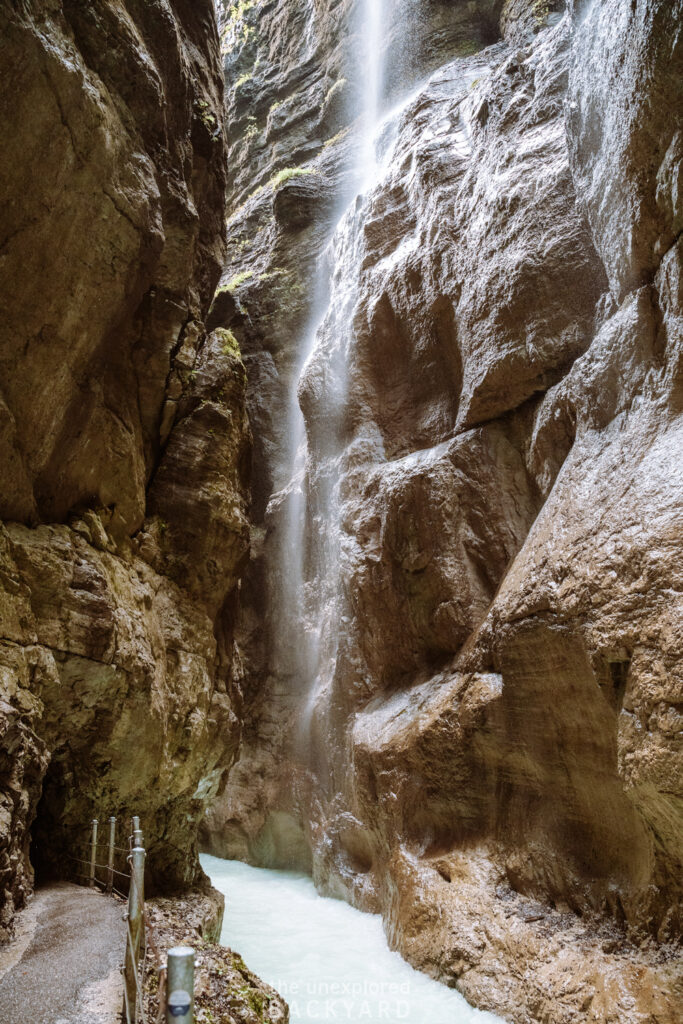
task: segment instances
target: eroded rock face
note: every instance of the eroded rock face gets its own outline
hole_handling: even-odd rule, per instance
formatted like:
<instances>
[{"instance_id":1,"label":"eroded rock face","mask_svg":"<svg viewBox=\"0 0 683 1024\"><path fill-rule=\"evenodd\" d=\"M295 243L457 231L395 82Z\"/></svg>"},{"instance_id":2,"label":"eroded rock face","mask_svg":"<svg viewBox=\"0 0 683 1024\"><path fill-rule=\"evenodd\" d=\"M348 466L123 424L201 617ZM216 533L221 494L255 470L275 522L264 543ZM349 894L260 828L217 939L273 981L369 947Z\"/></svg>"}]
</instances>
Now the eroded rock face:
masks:
<instances>
[{"instance_id":1,"label":"eroded rock face","mask_svg":"<svg viewBox=\"0 0 683 1024\"><path fill-rule=\"evenodd\" d=\"M250 351L259 510L244 616L250 719L240 759L205 828L208 848L265 865L310 867L321 890L382 913L389 941L413 963L511 1021L675 1022L680 1004L681 790L681 342L680 158L683 6L676 0L609 0L572 4L509 0L504 4L423 4L421 33L442 41L433 63L419 44L401 69L398 21L387 34L387 94L395 101L397 82L422 83L384 125L374 179L348 204L363 126L353 122L353 83L347 109L306 91L329 72L353 82L354 64L326 63L333 17L320 6L291 5L300 26L313 17L308 71L286 73L290 126L270 149L260 138L260 121L233 79L232 103L257 120L252 144L283 161L301 151L294 127L332 107L350 131L302 159L301 173L272 183L249 199L237 185L231 222L243 236L226 273L223 316ZM302 336L316 325L316 337L297 384L307 438L307 461L289 459L283 434ZM267 41L288 24L283 5L267 4L246 43L262 55L254 75L270 80ZM312 268L327 237L327 271L314 295ZM304 515L298 550L290 523ZM293 278L305 286L293 296L282 285Z\"/></svg>"},{"instance_id":2,"label":"eroded rock face","mask_svg":"<svg viewBox=\"0 0 683 1024\"><path fill-rule=\"evenodd\" d=\"M150 885L157 888L185 886L200 877L195 838L197 818L234 754L238 731L232 596L248 544L246 511L249 445L243 368L232 339L218 332L207 335L204 322L224 259L225 142L222 81L215 13L211 0L137 3L29 2L1 8L0 100L6 143L1 161L0 463L2 467L0 577L3 753L0 786L3 813L0 852L3 937L33 885L32 863L45 873L75 873L85 852L89 819L140 814L149 850Z\"/></svg>"}]
</instances>

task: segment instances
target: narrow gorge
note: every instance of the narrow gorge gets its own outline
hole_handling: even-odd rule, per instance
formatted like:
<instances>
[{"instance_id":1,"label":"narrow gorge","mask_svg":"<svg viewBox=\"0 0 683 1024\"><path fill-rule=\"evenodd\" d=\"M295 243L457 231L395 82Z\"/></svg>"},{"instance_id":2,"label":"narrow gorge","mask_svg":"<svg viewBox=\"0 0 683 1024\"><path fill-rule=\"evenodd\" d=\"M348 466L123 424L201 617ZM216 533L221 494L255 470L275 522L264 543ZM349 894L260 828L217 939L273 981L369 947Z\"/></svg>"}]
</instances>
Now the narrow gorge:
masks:
<instances>
[{"instance_id":1,"label":"narrow gorge","mask_svg":"<svg viewBox=\"0 0 683 1024\"><path fill-rule=\"evenodd\" d=\"M683 841L683 0L216 0L0 0L0 95L5 145L0 161L0 736L0 937L9 944L35 886L71 877L67 865L88 856L88 822L103 813L144 819L150 896L210 892L198 852L258 867L306 873L320 892L380 917L388 946L421 972L461 993L472 1006L516 1024L677 1024L683 999L681 906Z\"/></svg>"}]
</instances>

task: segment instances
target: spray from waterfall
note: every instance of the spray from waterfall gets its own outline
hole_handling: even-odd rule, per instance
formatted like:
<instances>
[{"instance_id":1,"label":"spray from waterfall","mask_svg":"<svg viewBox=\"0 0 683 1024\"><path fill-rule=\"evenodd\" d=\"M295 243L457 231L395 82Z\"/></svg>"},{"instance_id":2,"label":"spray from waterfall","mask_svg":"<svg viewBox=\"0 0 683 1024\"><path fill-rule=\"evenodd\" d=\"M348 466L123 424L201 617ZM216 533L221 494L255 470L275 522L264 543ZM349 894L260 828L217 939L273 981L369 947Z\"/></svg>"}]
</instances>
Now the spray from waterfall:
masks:
<instances>
[{"instance_id":1,"label":"spray from waterfall","mask_svg":"<svg viewBox=\"0 0 683 1024\"><path fill-rule=\"evenodd\" d=\"M385 6L388 0L363 0L362 9L362 33L361 37L365 51L362 63L365 69L364 80L360 83L365 99L362 113L361 142L357 164L360 192L368 187L374 179L376 170L376 152L375 139L377 126L381 116L384 74L385 35L386 29Z\"/></svg>"},{"instance_id":2,"label":"spray from waterfall","mask_svg":"<svg viewBox=\"0 0 683 1024\"><path fill-rule=\"evenodd\" d=\"M286 450L283 457L285 485L274 500L279 520L278 592L275 596L275 629L274 646L279 667L287 674L299 678L302 693L310 690L318 673L323 635L330 633L326 623L330 594L322 579L323 573L330 579L335 575L336 541L330 528L333 517L334 487L332 466L314 482L309 477L310 464L304 417L300 406L299 382L306 374L318 347L319 328L327 309L336 260L334 251L337 228L319 262L313 285L313 312L309 329L302 338L298 362L293 366L289 383L286 419ZM387 0L361 0L355 35L360 42L360 55L355 64L356 83L350 83L361 100L357 115L358 133L354 171L358 192L372 183L376 163L374 139L381 108L383 61L384 6ZM344 399L343 360L337 360L336 394L329 396L334 408L342 408Z\"/></svg>"},{"instance_id":3,"label":"spray from waterfall","mask_svg":"<svg viewBox=\"0 0 683 1024\"><path fill-rule=\"evenodd\" d=\"M300 721L301 745L308 747L317 709L324 704L334 679L341 625L348 614L342 591L343 532L341 525L340 483L343 476L342 462L348 439L348 362L354 343L354 318L357 314L358 283L364 252L364 232L368 199L381 176L386 149L387 125L396 121L399 113L387 114L386 60L392 43L405 25L405 4L391 0L360 0L357 16L355 82L351 82L351 92L358 97L353 172L355 182L353 200L342 210L319 263L314 286L315 299L312 326L302 340L300 359L290 379L287 430L289 447L286 459L289 483L277 500L281 502L280 591L278 595L280 634L276 639L277 659L298 682L297 690L306 700Z\"/></svg>"}]
</instances>

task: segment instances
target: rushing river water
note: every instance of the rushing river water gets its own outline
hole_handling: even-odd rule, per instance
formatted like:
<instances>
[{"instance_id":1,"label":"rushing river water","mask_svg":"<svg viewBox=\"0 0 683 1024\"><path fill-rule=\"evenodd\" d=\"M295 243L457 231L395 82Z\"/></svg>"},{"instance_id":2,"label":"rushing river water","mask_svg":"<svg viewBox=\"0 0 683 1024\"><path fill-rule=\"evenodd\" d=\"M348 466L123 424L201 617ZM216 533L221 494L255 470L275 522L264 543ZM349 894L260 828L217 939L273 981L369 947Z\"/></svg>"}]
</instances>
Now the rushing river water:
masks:
<instances>
[{"instance_id":1,"label":"rushing river water","mask_svg":"<svg viewBox=\"0 0 683 1024\"><path fill-rule=\"evenodd\" d=\"M249 967L281 993L290 1005L291 1024L315 1024L338 1021L353 1024L384 1021L393 1024L492 1024L501 1018L471 1008L461 995L411 968L398 954L388 950L380 917L358 911L341 901L320 897L308 876L254 868L244 864L203 855L201 861L214 886L226 896L226 912L221 941L240 953Z\"/></svg>"}]
</instances>

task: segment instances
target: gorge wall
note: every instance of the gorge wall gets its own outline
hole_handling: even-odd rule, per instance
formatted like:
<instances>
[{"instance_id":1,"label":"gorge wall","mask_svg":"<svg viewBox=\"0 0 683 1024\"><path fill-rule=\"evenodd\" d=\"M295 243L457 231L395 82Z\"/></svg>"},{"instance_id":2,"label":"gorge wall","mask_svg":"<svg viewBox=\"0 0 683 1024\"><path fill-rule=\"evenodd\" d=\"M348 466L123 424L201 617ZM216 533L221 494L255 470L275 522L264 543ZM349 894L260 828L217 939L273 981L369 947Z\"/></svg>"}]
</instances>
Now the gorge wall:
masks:
<instances>
[{"instance_id":1,"label":"gorge wall","mask_svg":"<svg viewBox=\"0 0 683 1024\"><path fill-rule=\"evenodd\" d=\"M203 877L197 860L196 823L235 753L238 738L239 664L233 640L235 587L248 550L247 504L250 437L246 416L244 367L228 335L205 330L206 315L225 259L226 151L223 78L213 0L102 0L4 0L0 5L0 103L4 141L0 165L0 462L3 484L0 494L0 893L0 937L6 937L33 884L33 869L63 878L84 870L73 858L84 857L91 817L141 815L148 851L149 882L154 890L186 886Z\"/></svg>"},{"instance_id":2,"label":"gorge wall","mask_svg":"<svg viewBox=\"0 0 683 1024\"><path fill-rule=\"evenodd\" d=\"M263 865L311 869L320 890L383 914L388 940L417 966L464 992L471 1001L515 1021L672 1022L680 1005L681 794L682 307L683 5L677 0L386 2L383 94L386 117L372 183L358 178L364 101L362 1L263 0L224 6L222 40L229 95L229 256L209 324L229 330L244 351L254 443L252 543L238 630L244 657L245 730L239 760L205 822L202 840L210 851ZM305 418L305 448L290 450L297 400Z\"/></svg>"}]
</instances>

